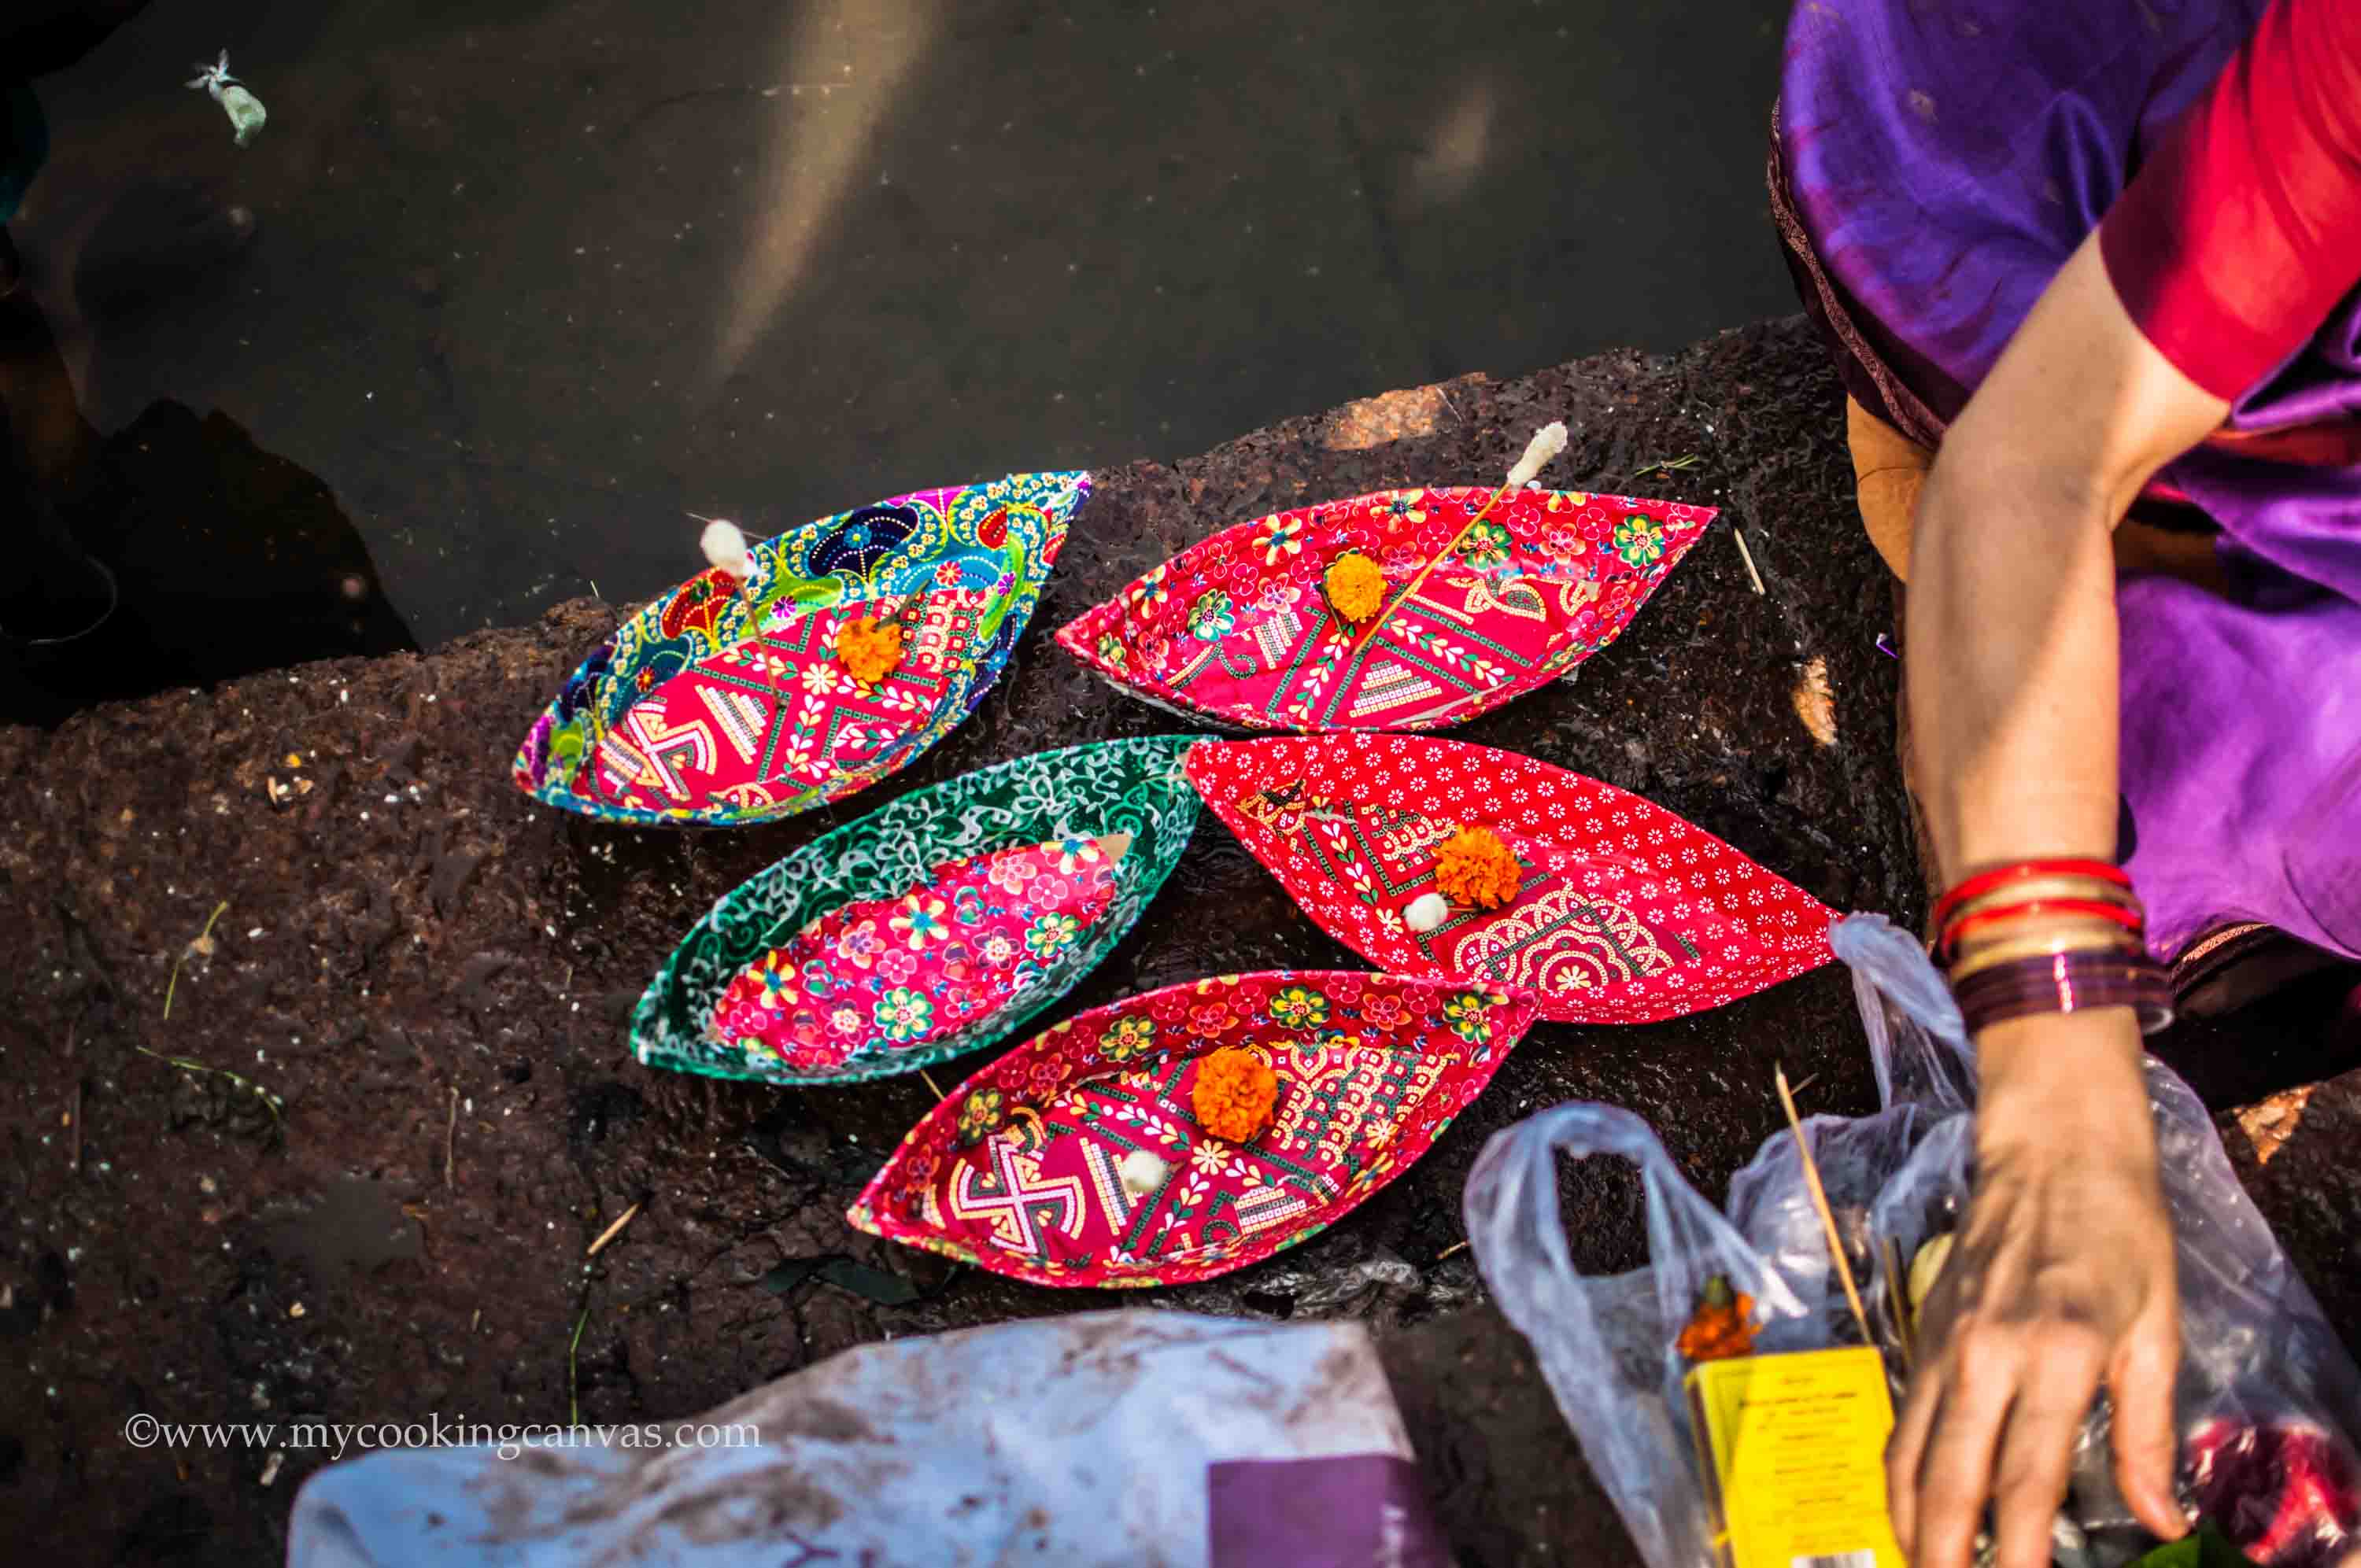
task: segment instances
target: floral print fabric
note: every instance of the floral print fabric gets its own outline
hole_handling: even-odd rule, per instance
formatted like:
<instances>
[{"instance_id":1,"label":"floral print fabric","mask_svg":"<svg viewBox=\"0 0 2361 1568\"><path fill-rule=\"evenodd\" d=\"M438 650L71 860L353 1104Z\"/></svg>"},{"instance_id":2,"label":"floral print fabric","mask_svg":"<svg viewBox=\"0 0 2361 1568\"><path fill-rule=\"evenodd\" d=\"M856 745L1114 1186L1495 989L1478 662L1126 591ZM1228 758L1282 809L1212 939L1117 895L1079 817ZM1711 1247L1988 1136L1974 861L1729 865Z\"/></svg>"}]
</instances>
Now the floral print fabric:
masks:
<instances>
[{"instance_id":1,"label":"floral print fabric","mask_svg":"<svg viewBox=\"0 0 2361 1568\"><path fill-rule=\"evenodd\" d=\"M1531 990L1543 1017L1576 1023L1640 1023L1680 1016L1741 998L1828 961L1831 910L1716 838L1636 795L1521 755L1429 737L1355 735L1199 743L1187 767L1203 799L1323 928L1386 970ZM1455 904L1438 930L1411 932L1403 912L1435 885L1436 847L1470 825L1496 832L1519 858L1522 883L1506 906L1486 912Z\"/></svg>"},{"instance_id":2,"label":"floral print fabric","mask_svg":"<svg viewBox=\"0 0 2361 1568\"><path fill-rule=\"evenodd\" d=\"M1041 976L1043 965L1075 945L1084 928L1104 916L1115 899L1116 868L1129 843L1074 835L1045 844L1010 848L947 863L928 884L898 897L855 902L826 914L741 972L721 993L711 1018L715 1036L756 1058L769 1054L803 1073L832 1069L863 1050L904 1047L952 1036L996 1010Z\"/></svg>"},{"instance_id":3,"label":"floral print fabric","mask_svg":"<svg viewBox=\"0 0 2361 1568\"><path fill-rule=\"evenodd\" d=\"M1378 492L1238 524L1203 540L1061 629L1058 640L1073 654L1125 688L1257 729L1430 729L1459 723L1558 676L1612 641L1717 514L1713 508L1576 492L1521 490L1493 501L1490 489L1450 488ZM1323 583L1329 565L1349 551L1378 564L1391 610L1353 625L1326 603Z\"/></svg>"},{"instance_id":4,"label":"floral print fabric","mask_svg":"<svg viewBox=\"0 0 2361 1568\"><path fill-rule=\"evenodd\" d=\"M1004 1040L1087 974L1126 933L1176 864L1191 834L1200 806L1181 765L1191 737L1162 737L1078 746L1026 756L907 794L800 849L736 888L693 927L647 989L631 1018L631 1047L642 1063L706 1075L786 1083L844 1082L907 1071Z\"/></svg>"},{"instance_id":5,"label":"floral print fabric","mask_svg":"<svg viewBox=\"0 0 2361 1568\"><path fill-rule=\"evenodd\" d=\"M595 817L651 826L772 819L844 797L897 770L961 722L1005 668L1064 541L1069 521L1091 493L1087 473L1047 473L911 494L819 521L749 547L754 572L742 586L718 569L702 573L631 617L572 674L527 737L512 765L518 787L546 803ZM840 628L862 617L900 622L907 652L895 670L874 684L853 681L834 656Z\"/></svg>"},{"instance_id":6,"label":"floral print fabric","mask_svg":"<svg viewBox=\"0 0 2361 1568\"><path fill-rule=\"evenodd\" d=\"M1530 1000L1443 981L1370 973L1271 971L1204 980L1137 995L1059 1025L977 1072L915 1127L848 1216L861 1229L1038 1284L1090 1287L1180 1284L1211 1277L1257 1261L1321 1230L1410 1168L1484 1086L1533 1017ZM1243 1144L1205 1134L1191 1108L1197 1066L1226 1047L1249 1050L1278 1076L1278 1099L1269 1126ZM1163 1171L1151 1188L1125 1178L1126 1156L1149 1151Z\"/></svg>"}]
</instances>

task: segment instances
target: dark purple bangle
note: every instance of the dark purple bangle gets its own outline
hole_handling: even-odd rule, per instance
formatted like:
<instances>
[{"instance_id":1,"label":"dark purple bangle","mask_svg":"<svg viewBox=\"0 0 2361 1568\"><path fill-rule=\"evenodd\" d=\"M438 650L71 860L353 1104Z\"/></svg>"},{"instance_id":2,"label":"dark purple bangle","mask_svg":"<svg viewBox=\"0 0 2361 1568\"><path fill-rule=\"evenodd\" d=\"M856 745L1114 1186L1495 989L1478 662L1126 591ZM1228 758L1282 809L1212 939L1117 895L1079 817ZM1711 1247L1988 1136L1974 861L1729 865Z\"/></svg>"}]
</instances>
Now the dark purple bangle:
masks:
<instances>
[{"instance_id":1,"label":"dark purple bangle","mask_svg":"<svg viewBox=\"0 0 2361 1568\"><path fill-rule=\"evenodd\" d=\"M2172 1022L2173 1011L2170 983L2162 967L2145 955L2128 957L2119 951L2092 950L2037 956L1999 964L1968 976L1953 985L1954 995L1971 1036L2003 1022L2038 1013L2069 1013L2106 1006L2130 1006L2136 1012L2142 1034L2156 1034Z\"/></svg>"}]
</instances>

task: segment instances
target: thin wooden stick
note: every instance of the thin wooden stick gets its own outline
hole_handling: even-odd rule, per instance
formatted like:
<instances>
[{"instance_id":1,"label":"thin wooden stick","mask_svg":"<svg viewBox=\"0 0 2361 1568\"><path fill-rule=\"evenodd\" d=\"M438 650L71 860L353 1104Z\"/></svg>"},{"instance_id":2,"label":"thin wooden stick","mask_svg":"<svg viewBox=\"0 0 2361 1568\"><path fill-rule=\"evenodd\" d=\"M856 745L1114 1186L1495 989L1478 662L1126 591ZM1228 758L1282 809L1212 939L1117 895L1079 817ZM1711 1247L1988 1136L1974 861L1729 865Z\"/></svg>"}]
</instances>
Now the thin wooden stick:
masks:
<instances>
[{"instance_id":1,"label":"thin wooden stick","mask_svg":"<svg viewBox=\"0 0 2361 1568\"><path fill-rule=\"evenodd\" d=\"M918 1069L919 1076L939 1102L946 1097L926 1069L922 1067Z\"/></svg>"},{"instance_id":2,"label":"thin wooden stick","mask_svg":"<svg viewBox=\"0 0 2361 1568\"><path fill-rule=\"evenodd\" d=\"M1510 486L1503 485L1450 541L1443 550L1430 556L1401 592L1381 608L1352 652L1356 655L1374 639L1393 610L1414 597L1426 576L1439 565L1455 552L1477 525L1483 521L1509 491Z\"/></svg>"},{"instance_id":3,"label":"thin wooden stick","mask_svg":"<svg viewBox=\"0 0 2361 1568\"><path fill-rule=\"evenodd\" d=\"M1878 1256L1897 1332L1905 1370L1915 1370L1916 1330L1913 1310L1907 1292L1906 1271L1901 1260L1898 1245L1891 1236L1878 1237Z\"/></svg>"},{"instance_id":4,"label":"thin wooden stick","mask_svg":"<svg viewBox=\"0 0 2361 1568\"><path fill-rule=\"evenodd\" d=\"M594 1257L621 1233L631 1222L641 1209L644 1201L633 1202L590 1244L586 1252L586 1258Z\"/></svg>"},{"instance_id":5,"label":"thin wooden stick","mask_svg":"<svg viewBox=\"0 0 2361 1568\"><path fill-rule=\"evenodd\" d=\"M1534 435L1503 483L1442 550L1431 555L1400 593L1381 608L1351 652L1356 657L1375 637L1392 612L1411 598L1430 573L1458 549L1476 526L1484 521L1507 495L1520 488L1566 446L1565 431L1562 422L1554 422Z\"/></svg>"},{"instance_id":6,"label":"thin wooden stick","mask_svg":"<svg viewBox=\"0 0 2361 1568\"><path fill-rule=\"evenodd\" d=\"M1875 1343L1869 1327L1867 1316L1848 1260L1842 1238L1828 1200L1816 1162L1804 1132L1783 1068L1774 1068L1774 1080L1798 1150L1807 1188L1823 1224L1833 1260L1865 1343Z\"/></svg>"},{"instance_id":7,"label":"thin wooden stick","mask_svg":"<svg viewBox=\"0 0 2361 1568\"><path fill-rule=\"evenodd\" d=\"M699 545L712 567L719 570L731 583L745 617L746 640L755 643L757 672L765 675L767 685L776 693L779 689L776 678L762 669L761 662L761 612L750 590L753 562L741 532L726 520L708 518L690 511L686 515L708 525ZM714 537L717 527L724 532L721 540Z\"/></svg>"},{"instance_id":8,"label":"thin wooden stick","mask_svg":"<svg viewBox=\"0 0 2361 1568\"><path fill-rule=\"evenodd\" d=\"M82 1112L83 1093L82 1084L78 1079L74 1087L72 1107L68 1113L72 1135L70 1165L72 1169L80 1170L82 1165Z\"/></svg>"},{"instance_id":9,"label":"thin wooden stick","mask_svg":"<svg viewBox=\"0 0 2361 1568\"><path fill-rule=\"evenodd\" d=\"M454 1086L449 1092L449 1116L446 1124L445 1185L448 1190L455 1185L456 1123L460 1098L457 1089Z\"/></svg>"},{"instance_id":10,"label":"thin wooden stick","mask_svg":"<svg viewBox=\"0 0 2361 1568\"><path fill-rule=\"evenodd\" d=\"M1440 1263L1472 1245L1470 1239L1464 1239L1446 1248L1436 1256L1435 1263Z\"/></svg>"},{"instance_id":11,"label":"thin wooden stick","mask_svg":"<svg viewBox=\"0 0 2361 1568\"><path fill-rule=\"evenodd\" d=\"M1755 595L1767 597L1767 591L1754 563L1742 529L1733 525L1731 532L1748 573Z\"/></svg>"}]
</instances>

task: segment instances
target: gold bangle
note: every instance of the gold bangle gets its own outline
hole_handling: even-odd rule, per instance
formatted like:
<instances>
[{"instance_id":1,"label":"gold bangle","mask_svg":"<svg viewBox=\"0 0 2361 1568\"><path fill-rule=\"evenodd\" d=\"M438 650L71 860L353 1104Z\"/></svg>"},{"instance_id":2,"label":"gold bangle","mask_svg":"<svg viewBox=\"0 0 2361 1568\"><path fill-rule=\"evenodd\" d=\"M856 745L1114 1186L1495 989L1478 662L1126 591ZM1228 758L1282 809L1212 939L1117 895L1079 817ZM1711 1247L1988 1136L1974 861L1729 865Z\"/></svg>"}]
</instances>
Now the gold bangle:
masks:
<instances>
[{"instance_id":1,"label":"gold bangle","mask_svg":"<svg viewBox=\"0 0 2361 1568\"><path fill-rule=\"evenodd\" d=\"M2136 958L2143 949L2131 933L2106 924L2085 924L2075 929L2051 929L2030 935L2011 937L1978 945L1953 961L1946 974L1955 982L1982 970L2017 959L2058 956L2064 953L2119 951Z\"/></svg>"},{"instance_id":2,"label":"gold bangle","mask_svg":"<svg viewBox=\"0 0 2361 1568\"><path fill-rule=\"evenodd\" d=\"M1990 909L2025 902L2062 898L2105 902L2145 913L2138 899L2131 891L2097 878L2059 874L2006 883L1958 906L1947 916L1946 926L1955 925L1959 920Z\"/></svg>"},{"instance_id":3,"label":"gold bangle","mask_svg":"<svg viewBox=\"0 0 2361 1568\"><path fill-rule=\"evenodd\" d=\"M2061 931L2102 930L2136 941L2144 932L2102 914L2052 908L2016 915L1969 934L1964 940L1952 942L1949 956L1954 959L1978 951L1993 943Z\"/></svg>"}]
</instances>

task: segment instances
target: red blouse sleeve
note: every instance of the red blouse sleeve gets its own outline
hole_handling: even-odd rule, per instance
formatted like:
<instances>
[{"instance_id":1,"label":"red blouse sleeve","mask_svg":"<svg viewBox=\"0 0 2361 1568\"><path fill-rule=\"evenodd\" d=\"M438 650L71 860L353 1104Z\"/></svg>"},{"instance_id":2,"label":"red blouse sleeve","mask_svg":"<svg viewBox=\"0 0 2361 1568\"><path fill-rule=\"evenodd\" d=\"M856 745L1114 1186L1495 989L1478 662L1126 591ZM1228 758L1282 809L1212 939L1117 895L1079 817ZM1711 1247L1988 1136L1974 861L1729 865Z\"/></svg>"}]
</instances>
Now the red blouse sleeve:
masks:
<instances>
[{"instance_id":1,"label":"red blouse sleeve","mask_svg":"<svg viewBox=\"0 0 2361 1568\"><path fill-rule=\"evenodd\" d=\"M2312 334L2361 276L2361 0L2272 0L2253 36L2167 137L2108 212L2099 228L2102 255L2118 297L2147 339L2191 379L2220 398L2234 401Z\"/></svg>"}]
</instances>

